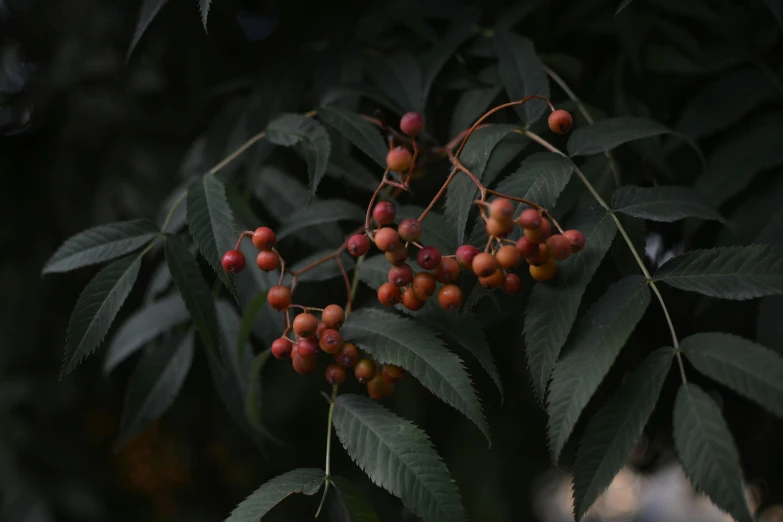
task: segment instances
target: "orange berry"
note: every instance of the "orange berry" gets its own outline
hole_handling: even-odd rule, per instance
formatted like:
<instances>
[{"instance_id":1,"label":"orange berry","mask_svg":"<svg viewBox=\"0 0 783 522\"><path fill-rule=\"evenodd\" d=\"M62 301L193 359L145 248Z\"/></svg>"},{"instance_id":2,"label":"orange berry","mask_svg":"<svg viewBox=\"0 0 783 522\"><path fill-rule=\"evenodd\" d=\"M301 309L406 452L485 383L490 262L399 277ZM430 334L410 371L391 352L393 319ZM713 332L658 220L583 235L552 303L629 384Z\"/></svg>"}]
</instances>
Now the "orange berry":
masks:
<instances>
[{"instance_id":1,"label":"orange berry","mask_svg":"<svg viewBox=\"0 0 783 522\"><path fill-rule=\"evenodd\" d=\"M494 256L486 252L482 252L475 256L472 263L472 271L479 277L484 277L492 275L498 268L498 263Z\"/></svg>"},{"instance_id":2,"label":"orange berry","mask_svg":"<svg viewBox=\"0 0 783 522\"><path fill-rule=\"evenodd\" d=\"M387 306L393 306L401 302L402 297L400 288L392 283L386 282L378 290L378 296L379 302Z\"/></svg>"},{"instance_id":3,"label":"orange berry","mask_svg":"<svg viewBox=\"0 0 783 522\"><path fill-rule=\"evenodd\" d=\"M444 257L441 261L440 265L432 272L437 281L446 284L456 280L459 276L460 270L458 263L452 258Z\"/></svg>"},{"instance_id":4,"label":"orange berry","mask_svg":"<svg viewBox=\"0 0 783 522\"><path fill-rule=\"evenodd\" d=\"M402 302L405 307L409 310L416 311L421 309L426 303L425 301L418 298L414 292L413 288L409 287L403 292L402 297Z\"/></svg>"},{"instance_id":5,"label":"orange berry","mask_svg":"<svg viewBox=\"0 0 783 522\"><path fill-rule=\"evenodd\" d=\"M268 272L276 269L280 267L280 260L279 255L272 251L262 251L258 253L256 260L257 266L263 271Z\"/></svg>"},{"instance_id":6,"label":"orange berry","mask_svg":"<svg viewBox=\"0 0 783 522\"><path fill-rule=\"evenodd\" d=\"M301 338L297 341L296 346L297 353L301 356L305 357L309 357L314 356L318 353L318 342L315 338L311 337L307 337L305 338Z\"/></svg>"},{"instance_id":7,"label":"orange berry","mask_svg":"<svg viewBox=\"0 0 783 522\"><path fill-rule=\"evenodd\" d=\"M455 310L459 309L463 301L463 294L460 288L453 284L446 284L439 289L437 296L438 304L445 310Z\"/></svg>"},{"instance_id":8,"label":"orange berry","mask_svg":"<svg viewBox=\"0 0 783 522\"><path fill-rule=\"evenodd\" d=\"M537 255L539 251L539 245L531 241L526 237L523 236L517 241L516 246L520 252L522 256L527 258L532 257Z\"/></svg>"},{"instance_id":9,"label":"orange berry","mask_svg":"<svg viewBox=\"0 0 783 522\"><path fill-rule=\"evenodd\" d=\"M385 398L391 395L394 389L394 385L386 382L380 375L375 375L367 384L368 395L373 399L377 400Z\"/></svg>"},{"instance_id":10,"label":"orange berry","mask_svg":"<svg viewBox=\"0 0 783 522\"><path fill-rule=\"evenodd\" d=\"M417 219L406 219L399 224L397 228L398 233L401 239L406 242L411 242L418 241L422 234L422 225Z\"/></svg>"},{"instance_id":11,"label":"orange berry","mask_svg":"<svg viewBox=\"0 0 783 522\"><path fill-rule=\"evenodd\" d=\"M396 230L387 226L386 228L382 228L375 233L375 244L382 252L390 252L395 250L401 245L399 236Z\"/></svg>"},{"instance_id":12,"label":"orange berry","mask_svg":"<svg viewBox=\"0 0 783 522\"><path fill-rule=\"evenodd\" d=\"M531 276L535 279L539 281L543 281L550 280L555 277L557 270L557 266L556 262L552 258L545 263L537 266L532 264L529 268Z\"/></svg>"},{"instance_id":13,"label":"orange berry","mask_svg":"<svg viewBox=\"0 0 783 522\"><path fill-rule=\"evenodd\" d=\"M357 363L359 359L359 353L357 347L351 343L344 343L343 347L334 355L336 362L341 366L348 368L354 367Z\"/></svg>"},{"instance_id":14,"label":"orange berry","mask_svg":"<svg viewBox=\"0 0 783 522\"><path fill-rule=\"evenodd\" d=\"M343 324L345 320L345 313L343 308L336 304L329 304L322 313L321 319L329 329L339 329Z\"/></svg>"},{"instance_id":15,"label":"orange berry","mask_svg":"<svg viewBox=\"0 0 783 522\"><path fill-rule=\"evenodd\" d=\"M382 369L381 375L387 383L393 384L399 381L405 374L405 370L401 367L389 364L385 364Z\"/></svg>"},{"instance_id":16,"label":"orange berry","mask_svg":"<svg viewBox=\"0 0 783 522\"><path fill-rule=\"evenodd\" d=\"M254 232L251 239L254 246L260 250L268 250L275 246L276 242L276 235L274 231L267 227L258 227Z\"/></svg>"},{"instance_id":17,"label":"orange berry","mask_svg":"<svg viewBox=\"0 0 783 522\"><path fill-rule=\"evenodd\" d=\"M305 312L296 316L293 321L293 329L296 335L300 337L313 337L318 329L318 319L312 314Z\"/></svg>"},{"instance_id":18,"label":"orange berry","mask_svg":"<svg viewBox=\"0 0 783 522\"><path fill-rule=\"evenodd\" d=\"M534 266L538 266L542 265L546 263L550 260L550 256L547 245L545 244L538 245L539 249L537 254L532 257L526 258L526 260L529 264Z\"/></svg>"},{"instance_id":19,"label":"orange berry","mask_svg":"<svg viewBox=\"0 0 783 522\"><path fill-rule=\"evenodd\" d=\"M316 370L317 364L317 358L314 356L301 356L298 352L294 352L292 356L292 365L294 369L297 373L303 374L307 374L311 373Z\"/></svg>"},{"instance_id":20,"label":"orange berry","mask_svg":"<svg viewBox=\"0 0 783 522\"><path fill-rule=\"evenodd\" d=\"M504 281L504 274L500 269L496 269L496 271L489 276L479 278L479 282L481 286L487 289L495 289L501 287Z\"/></svg>"},{"instance_id":21,"label":"orange berry","mask_svg":"<svg viewBox=\"0 0 783 522\"><path fill-rule=\"evenodd\" d=\"M573 116L567 111L560 109L561 110L556 110L551 113L548 118L548 125L552 131L558 134L565 134L573 127Z\"/></svg>"},{"instance_id":22,"label":"orange berry","mask_svg":"<svg viewBox=\"0 0 783 522\"><path fill-rule=\"evenodd\" d=\"M503 221L493 218L491 218L486 221L485 226L486 232L488 236L500 237L501 238L507 236L513 229L513 221Z\"/></svg>"},{"instance_id":23,"label":"orange berry","mask_svg":"<svg viewBox=\"0 0 783 522\"><path fill-rule=\"evenodd\" d=\"M415 297L422 301L426 300L434 294L436 286L436 281L433 275L427 272L419 272L414 276L411 287L415 295Z\"/></svg>"},{"instance_id":24,"label":"orange berry","mask_svg":"<svg viewBox=\"0 0 783 522\"><path fill-rule=\"evenodd\" d=\"M368 359L360 359L354 369L354 374L357 380L361 383L365 383L369 381L375 377L376 373L376 368L375 364L372 360Z\"/></svg>"},{"instance_id":25,"label":"orange berry","mask_svg":"<svg viewBox=\"0 0 783 522\"><path fill-rule=\"evenodd\" d=\"M413 281L414 273L412 267L407 264L403 264L400 266L395 266L390 269L388 273L388 281L396 286L400 287L409 285Z\"/></svg>"},{"instance_id":26,"label":"orange berry","mask_svg":"<svg viewBox=\"0 0 783 522\"><path fill-rule=\"evenodd\" d=\"M571 242L571 248L573 253L577 253L583 249L585 245L585 237L582 233L577 230L567 230L562 234Z\"/></svg>"},{"instance_id":27,"label":"orange berry","mask_svg":"<svg viewBox=\"0 0 783 522\"><path fill-rule=\"evenodd\" d=\"M408 258L408 251L402 244L395 249L384 254L389 263L396 266L404 263Z\"/></svg>"},{"instance_id":28,"label":"orange berry","mask_svg":"<svg viewBox=\"0 0 783 522\"><path fill-rule=\"evenodd\" d=\"M365 254L369 251L370 245L370 240L363 234L355 234L349 238L347 245L348 251L353 255L357 257Z\"/></svg>"},{"instance_id":29,"label":"orange berry","mask_svg":"<svg viewBox=\"0 0 783 522\"><path fill-rule=\"evenodd\" d=\"M557 234L547 238L546 244L551 258L558 260L565 260L571 253L572 248L569 239L562 235Z\"/></svg>"},{"instance_id":30,"label":"orange berry","mask_svg":"<svg viewBox=\"0 0 783 522\"><path fill-rule=\"evenodd\" d=\"M530 229L526 228L524 231L524 235L532 242L540 244L545 243L551 234L551 226L548 220L542 218L540 225L537 229Z\"/></svg>"},{"instance_id":31,"label":"orange berry","mask_svg":"<svg viewBox=\"0 0 783 522\"><path fill-rule=\"evenodd\" d=\"M330 364L326 369L325 374L327 382L333 385L338 385L343 383L346 377L346 369L338 364Z\"/></svg>"},{"instance_id":32,"label":"orange berry","mask_svg":"<svg viewBox=\"0 0 783 522\"><path fill-rule=\"evenodd\" d=\"M508 270L517 266L518 266L522 259L522 255L519 249L514 246L508 245L504 245L496 252L495 257L498 263L503 269Z\"/></svg>"},{"instance_id":33,"label":"orange berry","mask_svg":"<svg viewBox=\"0 0 783 522\"><path fill-rule=\"evenodd\" d=\"M490 203L489 212L491 218L504 223L510 221L513 217L515 206L510 200L503 198L497 198Z\"/></svg>"},{"instance_id":34,"label":"orange berry","mask_svg":"<svg viewBox=\"0 0 783 522\"><path fill-rule=\"evenodd\" d=\"M462 269L466 270L470 270L472 266L473 259L481 252L477 247L470 245L461 245L456 251L455 258L458 264Z\"/></svg>"},{"instance_id":35,"label":"orange berry","mask_svg":"<svg viewBox=\"0 0 783 522\"><path fill-rule=\"evenodd\" d=\"M286 359L290 358L293 346L291 342L286 338L282 337L272 342L271 348L271 352L274 357L278 359Z\"/></svg>"},{"instance_id":36,"label":"orange berry","mask_svg":"<svg viewBox=\"0 0 783 522\"><path fill-rule=\"evenodd\" d=\"M343 338L339 331L332 329L326 329L320 337L319 345L322 351L326 353L333 354L340 350L344 343Z\"/></svg>"},{"instance_id":37,"label":"orange berry","mask_svg":"<svg viewBox=\"0 0 783 522\"><path fill-rule=\"evenodd\" d=\"M399 146L389 150L386 159L387 165L391 170L399 172L407 172L412 161L412 153L403 147Z\"/></svg>"},{"instance_id":38,"label":"orange berry","mask_svg":"<svg viewBox=\"0 0 783 522\"><path fill-rule=\"evenodd\" d=\"M379 202L374 208L372 214L375 221L380 225L387 225L392 223L396 216L396 209L393 203L389 202Z\"/></svg>"},{"instance_id":39,"label":"orange berry","mask_svg":"<svg viewBox=\"0 0 783 522\"><path fill-rule=\"evenodd\" d=\"M275 311L281 311L287 308L291 303L291 289L282 285L277 285L270 288L267 294L267 301Z\"/></svg>"},{"instance_id":40,"label":"orange berry","mask_svg":"<svg viewBox=\"0 0 783 522\"><path fill-rule=\"evenodd\" d=\"M527 209L523 210L518 219L519 224L526 229L538 229L541 223L541 215L537 210L530 208Z\"/></svg>"}]
</instances>

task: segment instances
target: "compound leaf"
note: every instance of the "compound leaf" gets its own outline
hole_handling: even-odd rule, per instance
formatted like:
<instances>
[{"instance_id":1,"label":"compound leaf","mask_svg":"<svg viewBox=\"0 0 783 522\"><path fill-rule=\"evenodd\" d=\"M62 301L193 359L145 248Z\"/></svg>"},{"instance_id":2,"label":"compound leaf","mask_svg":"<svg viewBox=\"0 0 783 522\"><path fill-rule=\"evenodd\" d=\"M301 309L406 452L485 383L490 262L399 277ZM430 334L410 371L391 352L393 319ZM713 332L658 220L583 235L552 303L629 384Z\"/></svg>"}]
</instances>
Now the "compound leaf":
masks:
<instances>
[{"instance_id":1,"label":"compound leaf","mask_svg":"<svg viewBox=\"0 0 783 522\"><path fill-rule=\"evenodd\" d=\"M327 476L324 471L312 468L300 468L283 474L266 482L239 504L224 522L257 522L276 505L290 495L296 493L300 493L311 496L320 490Z\"/></svg>"},{"instance_id":2,"label":"compound leaf","mask_svg":"<svg viewBox=\"0 0 783 522\"><path fill-rule=\"evenodd\" d=\"M348 514L348 522L379 522L379 519L372 506L353 483L341 476L333 475L330 479L336 490L338 495L339 501Z\"/></svg>"},{"instance_id":3,"label":"compound leaf","mask_svg":"<svg viewBox=\"0 0 783 522\"><path fill-rule=\"evenodd\" d=\"M319 117L326 123L338 131L357 147L382 167L386 168L386 156L388 152L388 147L385 143L378 128L357 114L336 106L323 106L319 111Z\"/></svg>"},{"instance_id":4,"label":"compound leaf","mask_svg":"<svg viewBox=\"0 0 783 522\"><path fill-rule=\"evenodd\" d=\"M672 186L659 186L647 188L632 186L624 186L617 189L612 196L612 206L615 211L639 218L663 222L672 222L686 218L698 218L725 222L721 215L713 208L701 199L701 195L696 191L688 187Z\"/></svg>"},{"instance_id":5,"label":"compound leaf","mask_svg":"<svg viewBox=\"0 0 783 522\"><path fill-rule=\"evenodd\" d=\"M283 222L277 233L278 240L310 227L334 223L340 221L361 222L365 221L365 211L355 204L342 200L315 200L305 208L290 214L290 219Z\"/></svg>"},{"instance_id":6,"label":"compound leaf","mask_svg":"<svg viewBox=\"0 0 783 522\"><path fill-rule=\"evenodd\" d=\"M495 47L498 58L498 66L501 79L510 100L519 100L530 95L537 95L549 98L550 94L548 79L542 63L535 50L533 43L528 39L507 30L500 30L495 33ZM545 101L538 99L532 99L521 105L513 107L520 119L527 124L535 123L547 110L547 105Z\"/></svg>"},{"instance_id":7,"label":"compound leaf","mask_svg":"<svg viewBox=\"0 0 783 522\"><path fill-rule=\"evenodd\" d=\"M572 132L567 144L567 149L570 156L589 155L609 151L622 144L632 141L672 132L667 127L657 122L643 118L633 117L618 117L599 121L587 127L577 129Z\"/></svg>"}]
</instances>

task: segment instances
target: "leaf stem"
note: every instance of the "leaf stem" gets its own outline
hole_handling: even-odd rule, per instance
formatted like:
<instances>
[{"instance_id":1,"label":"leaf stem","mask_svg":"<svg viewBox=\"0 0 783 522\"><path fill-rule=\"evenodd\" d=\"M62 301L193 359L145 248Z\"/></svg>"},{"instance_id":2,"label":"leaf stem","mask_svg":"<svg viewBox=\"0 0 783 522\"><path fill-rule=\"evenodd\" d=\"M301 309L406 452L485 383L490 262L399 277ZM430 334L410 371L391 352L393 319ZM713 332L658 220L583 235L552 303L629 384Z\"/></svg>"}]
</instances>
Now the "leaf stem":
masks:
<instances>
[{"instance_id":1,"label":"leaf stem","mask_svg":"<svg viewBox=\"0 0 783 522\"><path fill-rule=\"evenodd\" d=\"M318 517L324 504L330 482L331 472L331 453L332 427L335 402L337 397L338 385L333 385L329 406L327 424L326 452L325 461L325 470L326 476L325 481L324 492L320 504L314 518Z\"/></svg>"}]
</instances>

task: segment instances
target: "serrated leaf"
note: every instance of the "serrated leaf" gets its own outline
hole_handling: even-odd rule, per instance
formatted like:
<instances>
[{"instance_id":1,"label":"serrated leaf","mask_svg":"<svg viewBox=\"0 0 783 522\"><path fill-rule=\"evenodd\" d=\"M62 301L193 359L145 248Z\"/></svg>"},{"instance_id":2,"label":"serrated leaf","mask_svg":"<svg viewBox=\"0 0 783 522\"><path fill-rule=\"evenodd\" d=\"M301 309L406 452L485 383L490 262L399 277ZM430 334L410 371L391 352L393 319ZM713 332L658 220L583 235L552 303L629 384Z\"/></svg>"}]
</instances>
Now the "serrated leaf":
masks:
<instances>
[{"instance_id":1,"label":"serrated leaf","mask_svg":"<svg viewBox=\"0 0 783 522\"><path fill-rule=\"evenodd\" d=\"M283 474L270 480L261 486L235 508L225 522L257 522L276 505L290 495L296 493L302 493L311 497L320 490L327 476L324 471L312 468L300 468Z\"/></svg>"},{"instance_id":2,"label":"serrated leaf","mask_svg":"<svg viewBox=\"0 0 783 522\"><path fill-rule=\"evenodd\" d=\"M70 372L99 346L109 329L119 310L129 294L137 278L142 260L137 256L129 256L113 262L102 269L85 287L80 294L69 321L64 360L60 376L61 379Z\"/></svg>"},{"instance_id":3,"label":"serrated leaf","mask_svg":"<svg viewBox=\"0 0 783 522\"><path fill-rule=\"evenodd\" d=\"M780 310L783 310L783 296L771 296L762 298L759 301L756 325L756 340L760 343L774 350L779 353L783 353L783 323L780 319Z\"/></svg>"},{"instance_id":4,"label":"serrated leaf","mask_svg":"<svg viewBox=\"0 0 783 522\"><path fill-rule=\"evenodd\" d=\"M574 466L574 498L576 519L581 520L583 516L604 491L608 488L614 478L629 459L658 400L662 388L672 363L673 353L672 348L661 348L648 356L589 422L579 446Z\"/></svg>"},{"instance_id":5,"label":"serrated leaf","mask_svg":"<svg viewBox=\"0 0 783 522\"><path fill-rule=\"evenodd\" d=\"M161 262L157 266L150 277L148 285L145 291L144 301L147 303L151 303L161 295L168 290L172 282L171 275L165 262Z\"/></svg>"},{"instance_id":6,"label":"serrated leaf","mask_svg":"<svg viewBox=\"0 0 783 522\"><path fill-rule=\"evenodd\" d=\"M454 108L451 121L450 134L452 137L456 136L462 131L469 128L489 107L493 100L495 100L500 93L502 87L479 87L477 88L467 89L462 92Z\"/></svg>"},{"instance_id":7,"label":"serrated leaf","mask_svg":"<svg viewBox=\"0 0 783 522\"><path fill-rule=\"evenodd\" d=\"M305 208L290 214L290 219L284 222L277 232L277 238L280 240L293 234L311 227L334 223L340 221L361 222L365 221L365 211L355 204L342 200L315 200Z\"/></svg>"},{"instance_id":8,"label":"serrated leaf","mask_svg":"<svg viewBox=\"0 0 783 522\"><path fill-rule=\"evenodd\" d=\"M202 23L206 33L207 31L207 22L209 10L210 8L211 0L199 0L199 11L200 9Z\"/></svg>"},{"instance_id":9,"label":"serrated leaf","mask_svg":"<svg viewBox=\"0 0 783 522\"><path fill-rule=\"evenodd\" d=\"M45 264L42 271L43 275L58 272L65 272L79 268L96 264L111 260L127 254L139 249L157 237L160 232L153 222L145 220L131 220L106 224L95 227L76 234L65 241Z\"/></svg>"},{"instance_id":10,"label":"serrated leaf","mask_svg":"<svg viewBox=\"0 0 783 522\"><path fill-rule=\"evenodd\" d=\"M333 422L337 436L350 456L375 483L401 499L404 505L422 518L424 522L464 522L466 518L459 494L447 469L423 431L367 397L344 393L336 399Z\"/></svg>"},{"instance_id":11,"label":"serrated leaf","mask_svg":"<svg viewBox=\"0 0 783 522\"><path fill-rule=\"evenodd\" d=\"M549 445L556 463L583 409L611 367L628 338L644 314L650 301L650 293L643 275L635 275L623 278L612 286L577 322L569 342L564 349L565 355L555 366L547 402Z\"/></svg>"},{"instance_id":12,"label":"serrated leaf","mask_svg":"<svg viewBox=\"0 0 783 522\"><path fill-rule=\"evenodd\" d=\"M242 318L237 337L237 351L239 360L243 360L248 343L249 344L251 335L258 313L264 306L266 302L267 291L265 290L258 293L250 300L245 308Z\"/></svg>"},{"instance_id":13,"label":"serrated leaf","mask_svg":"<svg viewBox=\"0 0 783 522\"><path fill-rule=\"evenodd\" d=\"M442 341L420 322L377 309L365 308L350 314L341 330L343 337L373 356L376 361L401 366L439 398L462 413L476 425L489 440L488 430L478 398L462 362L458 357L447 350Z\"/></svg>"},{"instance_id":14,"label":"serrated leaf","mask_svg":"<svg viewBox=\"0 0 783 522\"><path fill-rule=\"evenodd\" d=\"M238 234L235 227L233 216L226 198L223 183L210 173L206 175L192 179L188 186L187 209L187 220L191 236L201 253L232 295L236 296L236 288L234 278L223 269L221 262L223 254L234 247Z\"/></svg>"},{"instance_id":15,"label":"serrated leaf","mask_svg":"<svg viewBox=\"0 0 783 522\"><path fill-rule=\"evenodd\" d=\"M536 53L533 43L528 39L506 30L495 32L495 47L498 58L498 66L501 79L510 100L515 101L530 95L537 95L549 98L550 94L548 79L540 59ZM524 104L513 107L522 121L528 125L538 120L547 111L547 105L545 101L537 99L531 99Z\"/></svg>"},{"instance_id":16,"label":"serrated leaf","mask_svg":"<svg viewBox=\"0 0 783 522\"><path fill-rule=\"evenodd\" d=\"M385 143L378 128L357 114L336 106L322 106L319 111L318 116L326 123L339 132L358 148L382 167L386 168L386 156L388 152L388 147Z\"/></svg>"},{"instance_id":17,"label":"serrated leaf","mask_svg":"<svg viewBox=\"0 0 783 522\"><path fill-rule=\"evenodd\" d=\"M176 287L181 295L195 327L197 328L207 349L220 361L219 345L219 331L213 298L210 290L203 278L197 262L191 255L184 243L174 236L168 236L166 240L165 249L166 260Z\"/></svg>"},{"instance_id":18,"label":"serrated leaf","mask_svg":"<svg viewBox=\"0 0 783 522\"><path fill-rule=\"evenodd\" d=\"M726 221L716 210L703 201L700 194L689 187L673 186L659 186L647 188L634 186L624 186L617 189L612 196L611 205L615 211L635 217L654 221L671 222L686 218L697 218L720 221L725 223Z\"/></svg>"},{"instance_id":19,"label":"serrated leaf","mask_svg":"<svg viewBox=\"0 0 783 522\"><path fill-rule=\"evenodd\" d=\"M696 292L713 297L736 300L743 300L772 295L783 294L783 246L761 245L725 247L702 250L694 250L670 259L659 268L653 278L683 290Z\"/></svg>"},{"instance_id":20,"label":"serrated leaf","mask_svg":"<svg viewBox=\"0 0 783 522\"><path fill-rule=\"evenodd\" d=\"M348 152L331 154L326 174L336 180L341 184L345 184L370 192L374 192L380 182L382 175L379 171L374 172L358 160L350 156Z\"/></svg>"},{"instance_id":21,"label":"serrated leaf","mask_svg":"<svg viewBox=\"0 0 783 522\"><path fill-rule=\"evenodd\" d=\"M680 342L680 347L691 364L700 372L754 401L778 416L783 418L783 359L779 354L751 341L738 336L724 333L711 332L697 334L687 337Z\"/></svg>"},{"instance_id":22,"label":"serrated leaf","mask_svg":"<svg viewBox=\"0 0 783 522\"><path fill-rule=\"evenodd\" d=\"M618 6L615 12L615 15L617 15L627 7L630 5L633 0L622 0L620 4Z\"/></svg>"},{"instance_id":23,"label":"serrated leaf","mask_svg":"<svg viewBox=\"0 0 783 522\"><path fill-rule=\"evenodd\" d=\"M446 35L438 39L436 43L429 48L422 58L422 96L425 103L431 88L437 76L447 61L456 51L459 46L474 34L474 22L472 21L455 24Z\"/></svg>"},{"instance_id":24,"label":"serrated leaf","mask_svg":"<svg viewBox=\"0 0 783 522\"><path fill-rule=\"evenodd\" d=\"M130 378L125 397L118 438L114 449L118 450L124 446L150 423L163 415L173 403L182 386L191 366L194 351L193 346L193 330L184 335L175 336L163 343L151 346L139 361Z\"/></svg>"},{"instance_id":25,"label":"serrated leaf","mask_svg":"<svg viewBox=\"0 0 783 522\"><path fill-rule=\"evenodd\" d=\"M567 144L567 149L570 156L589 155L605 152L625 143L632 141L672 132L666 126L651 120L635 117L618 117L598 121L586 127L577 129L572 132Z\"/></svg>"},{"instance_id":26,"label":"serrated leaf","mask_svg":"<svg viewBox=\"0 0 783 522\"><path fill-rule=\"evenodd\" d=\"M337 492L340 503L347 512L349 522L379 522L379 519L372 506L353 483L341 476L333 475L329 478Z\"/></svg>"},{"instance_id":27,"label":"serrated leaf","mask_svg":"<svg viewBox=\"0 0 783 522\"><path fill-rule=\"evenodd\" d=\"M104 364L104 370L107 374L136 351L161 334L186 321L190 317L186 307L178 293L166 297L134 312L122 325L114 336L108 348Z\"/></svg>"},{"instance_id":28,"label":"serrated leaf","mask_svg":"<svg viewBox=\"0 0 783 522\"><path fill-rule=\"evenodd\" d=\"M721 415L720 410L712 398L695 384L683 383L678 392L674 408L674 437L676 449L686 474L697 490L706 494L714 504L740 522L753 522L745 498L739 456L730 432Z\"/></svg>"},{"instance_id":29,"label":"serrated leaf","mask_svg":"<svg viewBox=\"0 0 783 522\"><path fill-rule=\"evenodd\" d=\"M359 271L359 279L371 288L375 290L388 281L388 272L391 266L384 255L374 255L365 259L362 264Z\"/></svg>"},{"instance_id":30,"label":"serrated leaf","mask_svg":"<svg viewBox=\"0 0 783 522\"><path fill-rule=\"evenodd\" d=\"M139 14L135 29L126 56L126 60L128 60L136 46L152 21L157 15L161 9L167 2L169 0L144 0L139 11Z\"/></svg>"},{"instance_id":31,"label":"serrated leaf","mask_svg":"<svg viewBox=\"0 0 783 522\"><path fill-rule=\"evenodd\" d=\"M550 375L576 318L578 309L587 284L592 278L613 240L616 233L616 224L605 210L598 208L591 208L580 212L568 226L581 231L586 236L586 245L584 249L558 264L558 274L551 282L536 284L529 296L526 307L524 333L527 358L536 394L543 402Z\"/></svg>"},{"instance_id":32,"label":"serrated leaf","mask_svg":"<svg viewBox=\"0 0 783 522\"><path fill-rule=\"evenodd\" d=\"M778 22L782 29L783 27L783 1L779 0L763 0L764 2L773 14Z\"/></svg>"},{"instance_id":33,"label":"serrated leaf","mask_svg":"<svg viewBox=\"0 0 783 522\"><path fill-rule=\"evenodd\" d=\"M507 166L524 152L527 146L533 142L528 138L518 133L514 132L505 136L497 145L491 153L482 177L482 183L487 187L492 186L497 178L504 172Z\"/></svg>"},{"instance_id":34,"label":"serrated leaf","mask_svg":"<svg viewBox=\"0 0 783 522\"><path fill-rule=\"evenodd\" d=\"M454 237L446 220L442 215L434 211L430 211L425 218L422 224L422 234L419 242L423 245L436 247L444 253L454 252L457 247ZM402 205L397 208L397 221L398 223L405 219L418 219L424 210L423 207L411 205Z\"/></svg>"},{"instance_id":35,"label":"serrated leaf","mask_svg":"<svg viewBox=\"0 0 783 522\"><path fill-rule=\"evenodd\" d=\"M425 108L425 101L422 89L423 84L421 67L417 60L407 51L403 51L392 56L381 58L371 61L367 64L367 73L378 88L403 110L423 112Z\"/></svg>"}]
</instances>

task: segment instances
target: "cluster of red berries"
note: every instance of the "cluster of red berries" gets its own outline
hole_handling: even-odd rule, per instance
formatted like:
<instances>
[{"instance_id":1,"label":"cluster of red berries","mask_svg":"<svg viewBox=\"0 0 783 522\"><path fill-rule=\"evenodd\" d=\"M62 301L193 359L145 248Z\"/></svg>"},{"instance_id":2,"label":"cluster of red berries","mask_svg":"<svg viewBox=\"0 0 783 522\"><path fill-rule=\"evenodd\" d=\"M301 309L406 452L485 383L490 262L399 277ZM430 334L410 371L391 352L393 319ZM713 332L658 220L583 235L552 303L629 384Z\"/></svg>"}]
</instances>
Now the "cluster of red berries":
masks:
<instances>
[{"instance_id":1,"label":"cluster of red berries","mask_svg":"<svg viewBox=\"0 0 783 522\"><path fill-rule=\"evenodd\" d=\"M388 169L398 172L403 172L408 171L413 160L413 154L406 148L401 146L397 146L390 149L386 158ZM414 138L421 133L424 127L424 118L419 112L408 112L401 117L400 124L400 128L402 132L412 138Z\"/></svg>"},{"instance_id":2,"label":"cluster of red berries","mask_svg":"<svg viewBox=\"0 0 783 522\"><path fill-rule=\"evenodd\" d=\"M271 271L280 268L281 264L279 255L273 250L276 243L276 235L274 231L267 227L258 227L252 234L251 239L253 243L260 251L256 259L257 266L264 271ZM233 249L226 252L222 258L222 265L225 270L230 273L239 273L245 268L246 262L244 254L237 249Z\"/></svg>"}]
</instances>

